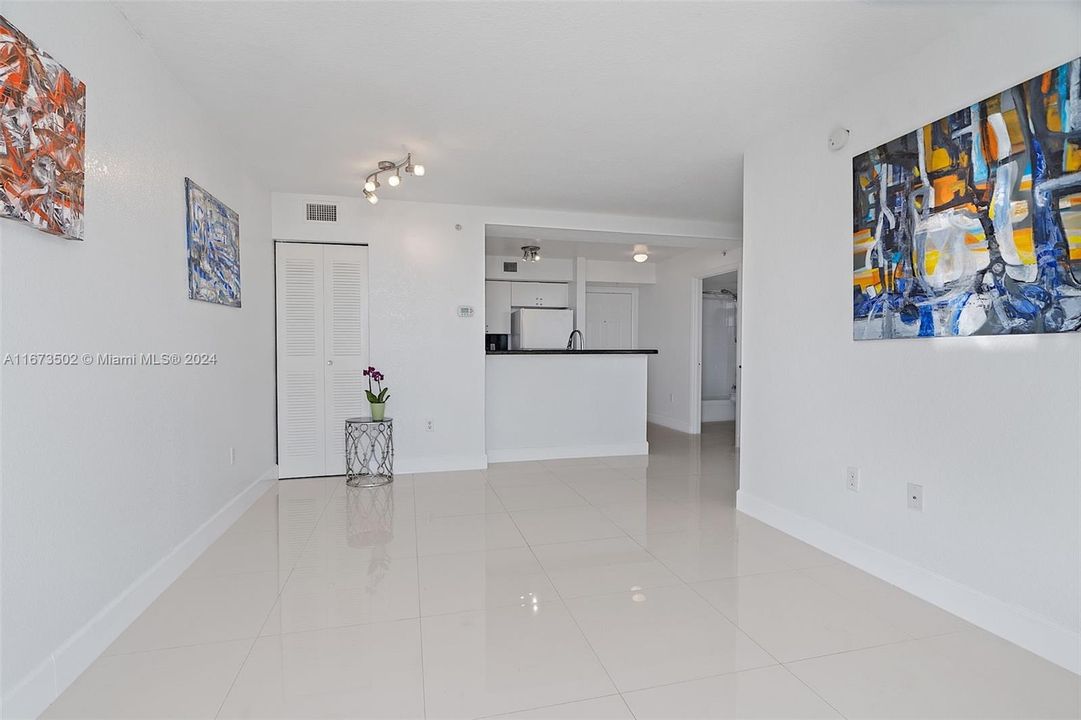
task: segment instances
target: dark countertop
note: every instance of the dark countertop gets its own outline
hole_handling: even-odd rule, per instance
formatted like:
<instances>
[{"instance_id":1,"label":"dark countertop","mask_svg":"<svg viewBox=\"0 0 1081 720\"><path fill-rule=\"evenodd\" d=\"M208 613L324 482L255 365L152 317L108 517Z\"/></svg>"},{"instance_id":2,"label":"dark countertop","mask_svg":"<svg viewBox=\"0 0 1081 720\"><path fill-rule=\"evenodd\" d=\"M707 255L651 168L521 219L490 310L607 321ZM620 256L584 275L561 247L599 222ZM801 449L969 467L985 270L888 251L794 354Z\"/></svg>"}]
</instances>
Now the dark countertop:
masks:
<instances>
[{"instance_id":1,"label":"dark countertop","mask_svg":"<svg viewBox=\"0 0 1081 720\"><path fill-rule=\"evenodd\" d=\"M486 351L486 355L618 355L641 354L658 354L658 349L606 349L592 350L588 349L582 350L552 349L524 349L522 350L510 350Z\"/></svg>"}]
</instances>

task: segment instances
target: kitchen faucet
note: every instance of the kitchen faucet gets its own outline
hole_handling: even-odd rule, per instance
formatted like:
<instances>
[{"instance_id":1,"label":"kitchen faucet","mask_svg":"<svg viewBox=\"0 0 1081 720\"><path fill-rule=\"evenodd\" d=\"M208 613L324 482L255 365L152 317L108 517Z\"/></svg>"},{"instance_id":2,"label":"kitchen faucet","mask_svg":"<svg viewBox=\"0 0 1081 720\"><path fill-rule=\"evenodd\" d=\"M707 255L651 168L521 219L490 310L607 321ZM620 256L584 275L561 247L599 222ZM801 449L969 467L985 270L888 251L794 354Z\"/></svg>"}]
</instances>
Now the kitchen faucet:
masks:
<instances>
[{"instance_id":1,"label":"kitchen faucet","mask_svg":"<svg viewBox=\"0 0 1081 720\"><path fill-rule=\"evenodd\" d=\"M567 350L574 350L574 340L576 334L578 336L579 344L579 350L584 350L584 339L580 329L575 329L570 333L566 347Z\"/></svg>"}]
</instances>

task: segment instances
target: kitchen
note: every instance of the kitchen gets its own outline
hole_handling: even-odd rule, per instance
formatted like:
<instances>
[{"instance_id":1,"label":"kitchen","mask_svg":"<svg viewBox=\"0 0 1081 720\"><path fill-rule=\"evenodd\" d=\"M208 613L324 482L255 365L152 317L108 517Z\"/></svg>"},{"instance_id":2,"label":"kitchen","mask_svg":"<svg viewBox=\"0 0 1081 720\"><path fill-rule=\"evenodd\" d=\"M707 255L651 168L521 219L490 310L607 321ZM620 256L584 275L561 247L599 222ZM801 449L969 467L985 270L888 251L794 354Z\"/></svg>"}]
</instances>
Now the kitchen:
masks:
<instances>
[{"instance_id":1,"label":"kitchen","mask_svg":"<svg viewBox=\"0 0 1081 720\"><path fill-rule=\"evenodd\" d=\"M489 462L499 462L647 454L647 362L658 350L638 347L637 311L639 286L655 283L655 263L650 261L650 248L637 237L624 234L489 226L486 238L485 294L486 400L486 442Z\"/></svg>"}]
</instances>

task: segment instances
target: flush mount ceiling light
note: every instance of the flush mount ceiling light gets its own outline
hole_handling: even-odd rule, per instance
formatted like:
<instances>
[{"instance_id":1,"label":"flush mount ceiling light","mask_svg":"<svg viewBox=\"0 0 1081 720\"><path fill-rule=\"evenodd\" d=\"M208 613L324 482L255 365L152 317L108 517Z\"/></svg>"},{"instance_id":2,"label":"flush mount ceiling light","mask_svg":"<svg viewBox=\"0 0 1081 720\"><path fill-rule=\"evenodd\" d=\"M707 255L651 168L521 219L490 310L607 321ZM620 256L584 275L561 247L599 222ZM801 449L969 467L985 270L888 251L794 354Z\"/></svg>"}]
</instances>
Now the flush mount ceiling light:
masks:
<instances>
[{"instance_id":1,"label":"flush mount ceiling light","mask_svg":"<svg viewBox=\"0 0 1081 720\"><path fill-rule=\"evenodd\" d=\"M638 263L643 263L647 261L649 256L648 257L647 247L643 245L636 245L634 248L634 253L632 257L633 260Z\"/></svg>"},{"instance_id":2,"label":"flush mount ceiling light","mask_svg":"<svg viewBox=\"0 0 1081 720\"><path fill-rule=\"evenodd\" d=\"M405 159L399 162L387 161L379 161L377 170L368 175L363 187L363 193L368 202L374 205L379 199L375 192L382 184L379 179L381 174L388 174L387 183L390 187L398 187L402 179L402 172L419 177L425 174L425 166L413 162L411 152Z\"/></svg>"},{"instance_id":3,"label":"flush mount ceiling light","mask_svg":"<svg viewBox=\"0 0 1081 720\"><path fill-rule=\"evenodd\" d=\"M523 252L522 261L527 262L537 262L541 259L540 252L540 247L536 245L521 246Z\"/></svg>"}]
</instances>

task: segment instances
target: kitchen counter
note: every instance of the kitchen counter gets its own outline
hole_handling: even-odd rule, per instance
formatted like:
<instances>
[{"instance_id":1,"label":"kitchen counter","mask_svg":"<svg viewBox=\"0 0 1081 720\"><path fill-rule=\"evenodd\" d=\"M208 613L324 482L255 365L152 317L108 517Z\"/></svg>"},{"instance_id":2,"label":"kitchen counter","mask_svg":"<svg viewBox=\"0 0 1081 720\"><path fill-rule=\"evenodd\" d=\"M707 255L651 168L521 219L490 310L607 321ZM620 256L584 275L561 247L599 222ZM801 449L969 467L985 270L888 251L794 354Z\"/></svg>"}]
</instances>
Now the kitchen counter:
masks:
<instances>
[{"instance_id":1,"label":"kitchen counter","mask_svg":"<svg viewBox=\"0 0 1081 720\"><path fill-rule=\"evenodd\" d=\"M622 355L645 354L658 354L658 350L654 349L578 349L574 350L560 349L521 349L517 350L487 350L486 355Z\"/></svg>"},{"instance_id":2,"label":"kitchen counter","mask_svg":"<svg viewBox=\"0 0 1081 720\"><path fill-rule=\"evenodd\" d=\"M489 463L516 461L647 454L646 425L647 358L657 350L554 350L499 351L487 353L485 402L486 450Z\"/></svg>"}]
</instances>

